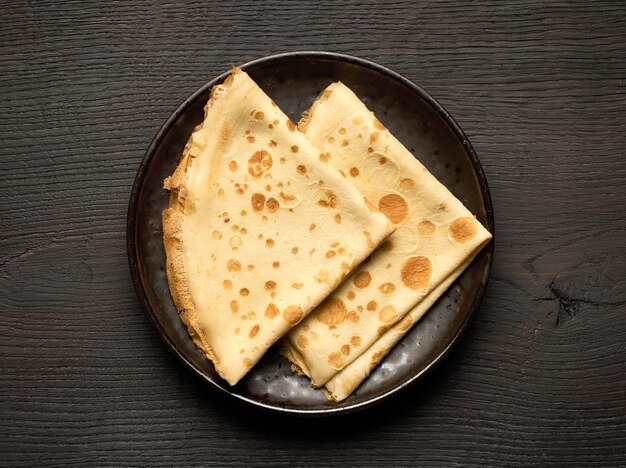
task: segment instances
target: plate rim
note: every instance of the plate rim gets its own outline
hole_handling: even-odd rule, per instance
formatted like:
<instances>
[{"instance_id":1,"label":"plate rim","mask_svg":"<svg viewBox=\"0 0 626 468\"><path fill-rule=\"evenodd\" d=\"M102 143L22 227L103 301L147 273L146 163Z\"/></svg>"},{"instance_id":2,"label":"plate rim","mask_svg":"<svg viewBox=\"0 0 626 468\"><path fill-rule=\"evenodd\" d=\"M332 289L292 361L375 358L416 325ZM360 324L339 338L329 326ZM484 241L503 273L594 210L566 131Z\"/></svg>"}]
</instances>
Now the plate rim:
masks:
<instances>
[{"instance_id":1,"label":"plate rim","mask_svg":"<svg viewBox=\"0 0 626 468\"><path fill-rule=\"evenodd\" d=\"M127 212L126 235L127 253L131 277L137 296L144 311L162 339L184 365L212 387L240 402L248 403L258 408L285 414L291 414L303 416L323 416L350 413L373 406L406 389L422 379L446 357L463 335L476 314L483 299L490 277L493 261L495 231L493 206L490 191L484 171L476 153L469 140L456 121L438 101L418 85L395 71L369 60L346 54L333 52L307 50L274 54L249 61L239 66L243 70L270 63L298 59L322 59L343 62L363 67L382 74L400 83L418 96L442 118L458 139L468 156L479 183L487 220L487 226L492 235L492 239L480 254L488 254L488 262L484 273L485 281L481 283L469 310L459 328L450 341L426 366L406 381L379 395L363 402L342 406L324 408L300 409L272 405L230 392L204 373L185 356L172 341L159 322L149 302L143 285L136 248L136 223L138 203L147 170L154 156L156 150L173 124L199 97L216 84L224 80L232 71L227 71L205 83L182 102L161 126L151 141L138 168L132 187Z\"/></svg>"}]
</instances>

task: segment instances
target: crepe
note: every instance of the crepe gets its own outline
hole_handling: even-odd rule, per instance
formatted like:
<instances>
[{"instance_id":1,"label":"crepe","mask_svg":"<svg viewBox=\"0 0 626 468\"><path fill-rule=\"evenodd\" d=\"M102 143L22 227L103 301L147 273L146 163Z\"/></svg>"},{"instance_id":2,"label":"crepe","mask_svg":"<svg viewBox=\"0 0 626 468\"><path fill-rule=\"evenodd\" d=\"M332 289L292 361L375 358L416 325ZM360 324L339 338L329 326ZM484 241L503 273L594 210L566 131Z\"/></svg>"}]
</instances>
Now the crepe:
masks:
<instances>
[{"instance_id":1,"label":"crepe","mask_svg":"<svg viewBox=\"0 0 626 468\"><path fill-rule=\"evenodd\" d=\"M345 370L344 374L364 376L364 372L356 369L372 368L377 362L372 356L381 349L388 351L397 340L394 336L412 324L412 320L402 318L423 299L429 298L412 316L421 316L485 244L491 239L491 235L459 201L381 124L352 91L339 82L328 87L301 121L300 126L313 143L329 154L328 163L337 169L398 226L396 232L354 273L311 314L289 333L285 340L286 353L297 369L309 376L314 386L331 385L330 395L336 394L336 384L344 386L345 379L340 378L334 383L328 383L340 371ZM373 351L368 362L351 364L382 337L387 337ZM389 336L387 331L397 323L398 327ZM353 377L349 381L359 380Z\"/></svg>"},{"instance_id":2,"label":"crepe","mask_svg":"<svg viewBox=\"0 0 626 468\"><path fill-rule=\"evenodd\" d=\"M261 357L267 349L312 310L382 241L396 228L383 214L366 206L363 195L345 181L335 169L319 161L320 153L245 72L235 69L224 83L213 88L203 123L193 132L176 172L163 183L171 191L170 207L163 212L164 243L167 256L167 275L173 299L194 342L214 364L218 373L232 385L238 382Z\"/></svg>"},{"instance_id":3,"label":"crepe","mask_svg":"<svg viewBox=\"0 0 626 468\"><path fill-rule=\"evenodd\" d=\"M470 257L456 270L447 278L423 298L420 302L361 355L351 363L332 377L322 389L327 398L336 402L340 402L346 398L368 377L371 372L393 348L409 331L415 323L419 321L422 317L470 264L479 251L478 250Z\"/></svg>"}]
</instances>

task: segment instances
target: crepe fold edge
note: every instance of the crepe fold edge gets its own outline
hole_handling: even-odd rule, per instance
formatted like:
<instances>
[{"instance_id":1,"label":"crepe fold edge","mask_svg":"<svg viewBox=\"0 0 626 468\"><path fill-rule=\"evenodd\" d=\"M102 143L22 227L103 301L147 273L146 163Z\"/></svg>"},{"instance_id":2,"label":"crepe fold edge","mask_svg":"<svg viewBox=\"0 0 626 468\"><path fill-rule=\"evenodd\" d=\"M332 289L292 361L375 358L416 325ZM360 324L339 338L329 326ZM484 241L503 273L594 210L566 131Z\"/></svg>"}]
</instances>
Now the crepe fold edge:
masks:
<instances>
[{"instance_id":1,"label":"crepe fold edge","mask_svg":"<svg viewBox=\"0 0 626 468\"><path fill-rule=\"evenodd\" d=\"M219 360L212 350L200 325L195 307L186 278L184 267L184 256L182 244L182 228L185 205L186 188L188 181L188 170L192 162L192 152L194 135L202 129L202 123L195 127L185 147L180 161L173 174L165 179L163 188L170 191L169 207L164 210L162 214L164 248L166 255L166 270L169 288L180 318L186 327L194 343L213 364L218 374L231 385L235 384L221 368ZM236 73L241 71L237 68L233 68L232 72L222 84L214 86L209 99L204 109L204 118L206 118L208 110L215 102L221 93L230 87Z\"/></svg>"}]
</instances>

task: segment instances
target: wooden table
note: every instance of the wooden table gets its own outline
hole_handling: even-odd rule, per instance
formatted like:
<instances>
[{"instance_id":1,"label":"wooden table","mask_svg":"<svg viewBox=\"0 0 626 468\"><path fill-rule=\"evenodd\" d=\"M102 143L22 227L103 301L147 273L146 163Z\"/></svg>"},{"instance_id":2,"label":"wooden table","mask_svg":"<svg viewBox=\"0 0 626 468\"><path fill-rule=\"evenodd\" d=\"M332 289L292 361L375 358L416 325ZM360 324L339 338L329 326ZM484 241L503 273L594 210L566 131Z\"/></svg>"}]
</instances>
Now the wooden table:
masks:
<instances>
[{"instance_id":1,"label":"wooden table","mask_svg":"<svg viewBox=\"0 0 626 468\"><path fill-rule=\"evenodd\" d=\"M0 444L2 465L291 465L508 465L601 466L626 464L626 5L622 2L410 2L344 1L258 2L254 1L85 3L46 1L3 3L0 18L0 192L4 201L0 216ZM233 65L279 51L328 50L358 55L390 67L424 87L447 108L470 137L490 182L496 213L495 263L486 298L468 333L442 365L421 384L373 410L334 420L279 418L254 411L218 396L189 372L165 348L139 306L129 276L125 247L126 208L136 169L154 133L180 102L202 84Z\"/></svg>"}]
</instances>

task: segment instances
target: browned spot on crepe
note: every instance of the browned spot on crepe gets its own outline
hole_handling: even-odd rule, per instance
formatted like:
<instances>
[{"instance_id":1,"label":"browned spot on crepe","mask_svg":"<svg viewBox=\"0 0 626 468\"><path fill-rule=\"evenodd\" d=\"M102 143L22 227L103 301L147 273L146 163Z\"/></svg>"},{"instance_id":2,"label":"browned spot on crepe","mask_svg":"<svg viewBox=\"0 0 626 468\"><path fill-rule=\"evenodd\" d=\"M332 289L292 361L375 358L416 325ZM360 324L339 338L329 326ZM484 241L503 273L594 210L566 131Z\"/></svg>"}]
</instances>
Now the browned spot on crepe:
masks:
<instances>
[{"instance_id":1,"label":"browned spot on crepe","mask_svg":"<svg viewBox=\"0 0 626 468\"><path fill-rule=\"evenodd\" d=\"M293 145L291 146L291 150L293 153L297 153L299 151L299 147L297 145Z\"/></svg>"},{"instance_id":2,"label":"browned spot on crepe","mask_svg":"<svg viewBox=\"0 0 626 468\"><path fill-rule=\"evenodd\" d=\"M228 290L232 288L232 281L227 279L228 280L224 280L223 283L224 289L226 289Z\"/></svg>"},{"instance_id":3,"label":"browned spot on crepe","mask_svg":"<svg viewBox=\"0 0 626 468\"><path fill-rule=\"evenodd\" d=\"M234 172L237 171L238 167L238 165L236 161L232 160L229 163L229 167L230 171Z\"/></svg>"},{"instance_id":4,"label":"browned spot on crepe","mask_svg":"<svg viewBox=\"0 0 626 468\"><path fill-rule=\"evenodd\" d=\"M262 211L264 207L265 203L265 197L263 194L259 193L254 193L251 197L251 205L253 210L257 212Z\"/></svg>"},{"instance_id":5,"label":"browned spot on crepe","mask_svg":"<svg viewBox=\"0 0 626 468\"><path fill-rule=\"evenodd\" d=\"M298 247L294 247L291 249L291 253L295 255L296 254L298 253L299 249Z\"/></svg>"},{"instance_id":6,"label":"browned spot on crepe","mask_svg":"<svg viewBox=\"0 0 626 468\"><path fill-rule=\"evenodd\" d=\"M271 281L266 281L264 286L266 291L271 291L275 290L277 285L275 281L269 280Z\"/></svg>"},{"instance_id":7,"label":"browned spot on crepe","mask_svg":"<svg viewBox=\"0 0 626 468\"><path fill-rule=\"evenodd\" d=\"M241 263L238 261L234 259L229 259L227 262L227 267L228 271L240 271L241 269Z\"/></svg>"},{"instance_id":8,"label":"browned spot on crepe","mask_svg":"<svg viewBox=\"0 0 626 468\"><path fill-rule=\"evenodd\" d=\"M460 244L465 244L474 238L478 232L478 224L473 217L461 217L451 223L448 230L451 240Z\"/></svg>"},{"instance_id":9,"label":"browned spot on crepe","mask_svg":"<svg viewBox=\"0 0 626 468\"><path fill-rule=\"evenodd\" d=\"M395 290L395 286L392 282L387 282L379 286L379 290L384 294L387 295L393 293Z\"/></svg>"},{"instance_id":10,"label":"browned spot on crepe","mask_svg":"<svg viewBox=\"0 0 626 468\"><path fill-rule=\"evenodd\" d=\"M360 336L356 335L354 337L353 335L350 341L353 346L356 347L360 346L362 341Z\"/></svg>"},{"instance_id":11,"label":"browned spot on crepe","mask_svg":"<svg viewBox=\"0 0 626 468\"><path fill-rule=\"evenodd\" d=\"M273 161L271 156L268 152L264 150L260 150L255 152L251 157L248 162L248 171L252 177L259 178L269 170L272 166Z\"/></svg>"},{"instance_id":12,"label":"browned spot on crepe","mask_svg":"<svg viewBox=\"0 0 626 468\"><path fill-rule=\"evenodd\" d=\"M373 119L373 124L376 129L381 130L386 130L385 126L376 118Z\"/></svg>"},{"instance_id":13,"label":"browned spot on crepe","mask_svg":"<svg viewBox=\"0 0 626 468\"><path fill-rule=\"evenodd\" d=\"M272 147L276 147L277 145L276 141L272 139L272 140L269 141L269 146Z\"/></svg>"},{"instance_id":14,"label":"browned spot on crepe","mask_svg":"<svg viewBox=\"0 0 626 468\"><path fill-rule=\"evenodd\" d=\"M360 172L358 168L356 167L352 167L349 172L352 177L356 177L358 176Z\"/></svg>"},{"instance_id":15,"label":"browned spot on crepe","mask_svg":"<svg viewBox=\"0 0 626 468\"><path fill-rule=\"evenodd\" d=\"M346 319L351 322L353 323L357 323L360 319L359 315L356 312L352 311L347 315Z\"/></svg>"},{"instance_id":16,"label":"browned spot on crepe","mask_svg":"<svg viewBox=\"0 0 626 468\"><path fill-rule=\"evenodd\" d=\"M349 291L347 294L348 299L350 300L354 300L356 296L354 291Z\"/></svg>"},{"instance_id":17,"label":"browned spot on crepe","mask_svg":"<svg viewBox=\"0 0 626 468\"><path fill-rule=\"evenodd\" d=\"M302 165L298 165L297 168L297 172L302 175L305 175L307 172L306 166Z\"/></svg>"},{"instance_id":18,"label":"browned spot on crepe","mask_svg":"<svg viewBox=\"0 0 626 468\"><path fill-rule=\"evenodd\" d=\"M398 319L398 314L395 308L391 305L387 305L380 310L378 314L378 317L381 322L388 324L395 323Z\"/></svg>"},{"instance_id":19,"label":"browned spot on crepe","mask_svg":"<svg viewBox=\"0 0 626 468\"><path fill-rule=\"evenodd\" d=\"M274 213L279 209L280 205L280 203L274 198L270 197L266 202L266 206L270 212Z\"/></svg>"},{"instance_id":20,"label":"browned spot on crepe","mask_svg":"<svg viewBox=\"0 0 626 468\"><path fill-rule=\"evenodd\" d=\"M344 147L348 146L349 144L349 140L345 139L347 140L343 140L341 146Z\"/></svg>"},{"instance_id":21,"label":"browned spot on crepe","mask_svg":"<svg viewBox=\"0 0 626 468\"><path fill-rule=\"evenodd\" d=\"M265 310L264 315L269 318L271 319L276 317L279 313L279 311L277 307L274 303L269 303Z\"/></svg>"},{"instance_id":22,"label":"browned spot on crepe","mask_svg":"<svg viewBox=\"0 0 626 468\"><path fill-rule=\"evenodd\" d=\"M300 306L294 305L290 305L284 310L283 314L283 318L287 323L292 324L296 324L301 320L303 316L303 312Z\"/></svg>"},{"instance_id":23,"label":"browned spot on crepe","mask_svg":"<svg viewBox=\"0 0 626 468\"><path fill-rule=\"evenodd\" d=\"M347 356L350 354L350 346L346 344L347 345L342 345L341 349L341 353Z\"/></svg>"},{"instance_id":24,"label":"browned spot on crepe","mask_svg":"<svg viewBox=\"0 0 626 468\"><path fill-rule=\"evenodd\" d=\"M222 239L222 233L219 231L216 230L212 232L212 238L216 240Z\"/></svg>"},{"instance_id":25,"label":"browned spot on crepe","mask_svg":"<svg viewBox=\"0 0 626 468\"><path fill-rule=\"evenodd\" d=\"M436 227L434 223L433 223L429 220L422 220L418 225L418 232L421 237L430 237L434 236L436 229Z\"/></svg>"},{"instance_id":26,"label":"browned spot on crepe","mask_svg":"<svg viewBox=\"0 0 626 468\"><path fill-rule=\"evenodd\" d=\"M379 140L380 134L377 132L372 132L374 133L370 134L370 138L369 139L370 143L374 143Z\"/></svg>"},{"instance_id":27,"label":"browned spot on crepe","mask_svg":"<svg viewBox=\"0 0 626 468\"><path fill-rule=\"evenodd\" d=\"M314 223L310 224L309 229L309 231L312 231L316 229L316 225L317 224Z\"/></svg>"},{"instance_id":28,"label":"browned spot on crepe","mask_svg":"<svg viewBox=\"0 0 626 468\"><path fill-rule=\"evenodd\" d=\"M269 238L267 240L266 238L266 243L267 247L271 248L274 247L275 243L275 241L273 239Z\"/></svg>"},{"instance_id":29,"label":"browned spot on crepe","mask_svg":"<svg viewBox=\"0 0 626 468\"><path fill-rule=\"evenodd\" d=\"M276 269L280 267L280 262L276 261L275 260L272 264L273 268L277 268Z\"/></svg>"},{"instance_id":30,"label":"browned spot on crepe","mask_svg":"<svg viewBox=\"0 0 626 468\"><path fill-rule=\"evenodd\" d=\"M343 356L339 353L338 352L334 352L330 354L329 354L327 358L327 361L330 367L336 370L340 370L344 365L344 360Z\"/></svg>"},{"instance_id":31,"label":"browned spot on crepe","mask_svg":"<svg viewBox=\"0 0 626 468\"><path fill-rule=\"evenodd\" d=\"M336 254L337 253L333 250L328 250L325 255L327 259L334 257Z\"/></svg>"},{"instance_id":32,"label":"browned spot on crepe","mask_svg":"<svg viewBox=\"0 0 626 468\"><path fill-rule=\"evenodd\" d=\"M238 302L236 300L232 300L230 304L231 310L234 313L238 312Z\"/></svg>"},{"instance_id":33,"label":"browned spot on crepe","mask_svg":"<svg viewBox=\"0 0 626 468\"><path fill-rule=\"evenodd\" d=\"M353 125L360 125L363 121L363 117L359 116L354 118L353 119L352 121Z\"/></svg>"},{"instance_id":34,"label":"browned spot on crepe","mask_svg":"<svg viewBox=\"0 0 626 468\"><path fill-rule=\"evenodd\" d=\"M338 212L336 215L335 213L334 219L337 224L341 224L342 219L340 214Z\"/></svg>"},{"instance_id":35,"label":"browned spot on crepe","mask_svg":"<svg viewBox=\"0 0 626 468\"><path fill-rule=\"evenodd\" d=\"M258 324L256 324L250 329L249 334L249 338L254 338L258 333L260 329L260 325Z\"/></svg>"},{"instance_id":36,"label":"browned spot on crepe","mask_svg":"<svg viewBox=\"0 0 626 468\"><path fill-rule=\"evenodd\" d=\"M324 194L324 198L322 198L317 201L318 205L325 207L336 208L337 204L337 198L335 194L330 190L325 190Z\"/></svg>"},{"instance_id":37,"label":"browned spot on crepe","mask_svg":"<svg viewBox=\"0 0 626 468\"><path fill-rule=\"evenodd\" d=\"M330 327L335 327L343 322L346 318L348 314L348 310L343 301L337 298L328 298L320 304L315 315L316 320Z\"/></svg>"},{"instance_id":38,"label":"browned spot on crepe","mask_svg":"<svg viewBox=\"0 0 626 468\"><path fill-rule=\"evenodd\" d=\"M396 224L401 222L407 218L409 214L409 209L408 204L404 198L396 194L388 194L381 198L378 205L379 210L384 214L394 223Z\"/></svg>"},{"instance_id":39,"label":"browned spot on crepe","mask_svg":"<svg viewBox=\"0 0 626 468\"><path fill-rule=\"evenodd\" d=\"M282 191L279 192L279 197L286 203L293 201L296 197L294 195L288 194Z\"/></svg>"},{"instance_id":40,"label":"browned spot on crepe","mask_svg":"<svg viewBox=\"0 0 626 468\"><path fill-rule=\"evenodd\" d=\"M407 259L401 269L401 278L404 285L413 290L427 290L433 270L431 259L423 256L418 256Z\"/></svg>"},{"instance_id":41,"label":"browned spot on crepe","mask_svg":"<svg viewBox=\"0 0 626 468\"><path fill-rule=\"evenodd\" d=\"M415 188L415 182L410 178L404 178L400 180L400 188L404 190L411 190Z\"/></svg>"},{"instance_id":42,"label":"browned spot on crepe","mask_svg":"<svg viewBox=\"0 0 626 468\"><path fill-rule=\"evenodd\" d=\"M377 302L372 300L373 301L368 302L366 306L367 310L371 311L375 311L377 308Z\"/></svg>"},{"instance_id":43,"label":"browned spot on crepe","mask_svg":"<svg viewBox=\"0 0 626 468\"><path fill-rule=\"evenodd\" d=\"M367 271L360 271L356 273L354 277L353 282L356 287L360 289L366 288L370 284L371 280L371 276L369 272Z\"/></svg>"},{"instance_id":44,"label":"browned spot on crepe","mask_svg":"<svg viewBox=\"0 0 626 468\"><path fill-rule=\"evenodd\" d=\"M246 367L251 368L252 366L252 361L248 358L244 358L243 361L243 363Z\"/></svg>"},{"instance_id":45,"label":"browned spot on crepe","mask_svg":"<svg viewBox=\"0 0 626 468\"><path fill-rule=\"evenodd\" d=\"M296 130L296 126L291 120L287 119L286 124L288 129L293 132Z\"/></svg>"},{"instance_id":46,"label":"browned spot on crepe","mask_svg":"<svg viewBox=\"0 0 626 468\"><path fill-rule=\"evenodd\" d=\"M326 152L328 153L320 153L319 158L320 161L326 163L330 158L330 153Z\"/></svg>"},{"instance_id":47,"label":"browned spot on crepe","mask_svg":"<svg viewBox=\"0 0 626 468\"><path fill-rule=\"evenodd\" d=\"M255 141L255 137L253 136L247 136L246 138L249 143L254 143Z\"/></svg>"},{"instance_id":48,"label":"browned spot on crepe","mask_svg":"<svg viewBox=\"0 0 626 468\"><path fill-rule=\"evenodd\" d=\"M385 326L381 326L377 329L377 333L378 337L380 337L384 335L387 331L388 329L389 328Z\"/></svg>"},{"instance_id":49,"label":"browned spot on crepe","mask_svg":"<svg viewBox=\"0 0 626 468\"><path fill-rule=\"evenodd\" d=\"M297 346L301 349L305 349L308 345L308 341L307 337L303 335L299 335L297 339Z\"/></svg>"},{"instance_id":50,"label":"browned spot on crepe","mask_svg":"<svg viewBox=\"0 0 626 468\"><path fill-rule=\"evenodd\" d=\"M265 115L264 114L262 111L258 111L254 113L254 119L258 121L260 121L264 120Z\"/></svg>"},{"instance_id":51,"label":"browned spot on crepe","mask_svg":"<svg viewBox=\"0 0 626 468\"><path fill-rule=\"evenodd\" d=\"M241 288L243 289L240 289L240 295L245 297L249 295L249 289L245 288Z\"/></svg>"},{"instance_id":52,"label":"browned spot on crepe","mask_svg":"<svg viewBox=\"0 0 626 468\"><path fill-rule=\"evenodd\" d=\"M243 243L243 242L240 236L232 236L229 240L229 244L232 249L234 250L238 250L238 249Z\"/></svg>"}]
</instances>

